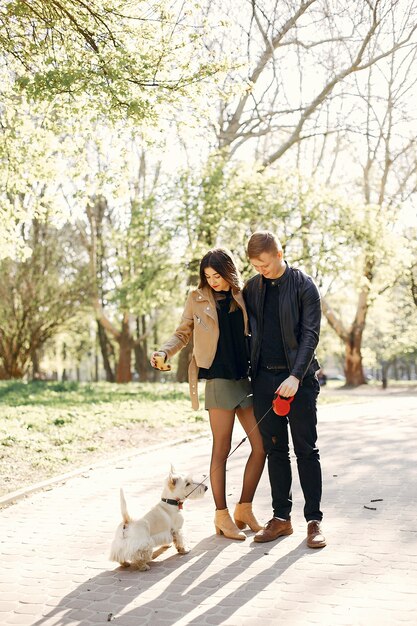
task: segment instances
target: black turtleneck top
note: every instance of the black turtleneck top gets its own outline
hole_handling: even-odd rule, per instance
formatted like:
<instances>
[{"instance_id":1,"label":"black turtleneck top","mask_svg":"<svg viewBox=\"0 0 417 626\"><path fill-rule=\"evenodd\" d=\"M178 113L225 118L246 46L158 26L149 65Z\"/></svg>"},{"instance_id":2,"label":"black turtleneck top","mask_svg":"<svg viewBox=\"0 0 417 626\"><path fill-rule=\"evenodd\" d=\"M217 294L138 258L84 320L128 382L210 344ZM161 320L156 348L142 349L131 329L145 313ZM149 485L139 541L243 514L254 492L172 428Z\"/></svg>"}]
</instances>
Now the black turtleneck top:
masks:
<instances>
[{"instance_id":1,"label":"black turtleneck top","mask_svg":"<svg viewBox=\"0 0 417 626\"><path fill-rule=\"evenodd\" d=\"M199 379L210 379L217 378L232 379L236 380L247 377L248 371L248 357L246 349L246 342L244 332L244 322L242 310L237 305L235 310L230 311L230 307L232 302L232 294L230 290L217 292L221 297L216 302L219 327L219 338L216 353L212 364L209 369L199 368Z\"/></svg>"}]
</instances>

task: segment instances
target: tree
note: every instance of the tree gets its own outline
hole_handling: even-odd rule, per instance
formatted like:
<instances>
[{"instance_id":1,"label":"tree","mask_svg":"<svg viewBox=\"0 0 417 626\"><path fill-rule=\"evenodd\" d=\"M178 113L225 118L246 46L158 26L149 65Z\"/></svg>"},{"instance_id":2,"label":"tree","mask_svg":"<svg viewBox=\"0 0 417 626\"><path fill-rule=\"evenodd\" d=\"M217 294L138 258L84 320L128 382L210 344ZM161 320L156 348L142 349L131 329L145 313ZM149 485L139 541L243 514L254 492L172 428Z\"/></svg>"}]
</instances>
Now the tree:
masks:
<instances>
[{"instance_id":1,"label":"tree","mask_svg":"<svg viewBox=\"0 0 417 626\"><path fill-rule=\"evenodd\" d=\"M213 78L224 66L224 62L206 54L202 44L206 31L200 19L198 6L173 5L165 0L140 0L136 2L92 0L86 3L82 0L9 0L0 10L0 94L2 101L0 112L0 192L1 196L0 257L30 254L28 248L19 248L22 242L16 231L22 221L31 220L32 212L22 203L18 212L3 196L3 192L15 193L44 161L30 158L25 161L20 155L35 151L40 137L41 142L47 135L54 155L58 159L67 152L69 141L75 140L76 125L82 123L91 128L99 122L110 127L122 119L124 126L145 122L149 126L155 125L161 111L177 106L182 97L192 100L202 87L214 84ZM22 131L30 137L23 141ZM36 141L30 140L36 133Z\"/></svg>"},{"instance_id":2,"label":"tree","mask_svg":"<svg viewBox=\"0 0 417 626\"><path fill-rule=\"evenodd\" d=\"M395 370L399 362L409 369L410 363L416 365L417 349L417 314L409 288L408 278L406 270L406 263L403 263L401 258L396 258L397 263L405 270L392 287L377 294L370 314L371 318L369 328L363 347L370 357L369 361L375 365L381 374L382 381L386 387L388 380L389 369Z\"/></svg>"},{"instance_id":3,"label":"tree","mask_svg":"<svg viewBox=\"0 0 417 626\"><path fill-rule=\"evenodd\" d=\"M25 243L31 250L31 258L21 261L6 259L1 260L0 305L0 343L1 377L6 378L22 378L28 370L31 360L37 370L38 354L47 341L64 328L71 324L71 318L84 302L86 285L83 281L83 262L76 245L77 240L73 228L67 224L61 229L54 228L46 219L42 222L34 219L29 227L22 232Z\"/></svg>"},{"instance_id":4,"label":"tree","mask_svg":"<svg viewBox=\"0 0 417 626\"><path fill-rule=\"evenodd\" d=\"M60 107L63 102L115 116L131 116L137 120L153 118L161 101L173 102L188 86L201 81L219 70L221 65L214 59L201 58L199 52L205 31L198 19L198 8L181 5L176 6L164 1L140 0L136 3L119 0L51 0L44 2L37 0L9 0L0 13L0 48L3 58L16 86L24 90L30 99L50 100Z\"/></svg>"},{"instance_id":5,"label":"tree","mask_svg":"<svg viewBox=\"0 0 417 626\"><path fill-rule=\"evenodd\" d=\"M350 218L353 223L354 235L348 244L344 245L344 251L349 257L349 265L355 267L357 280L354 286L359 292L357 303L350 325L346 325L342 320L342 311L338 315L329 302L330 298L326 295L322 300L323 312L330 325L344 343L345 347L345 362L344 369L347 386L357 386L365 383L366 381L363 369L361 348L370 301L369 300L375 273L388 246L382 246L383 236L382 226L374 207L364 207L362 215L355 214L352 206L350 213ZM346 275L352 274L347 267ZM363 267L363 258L368 259Z\"/></svg>"},{"instance_id":6,"label":"tree","mask_svg":"<svg viewBox=\"0 0 417 626\"><path fill-rule=\"evenodd\" d=\"M110 198L98 193L87 203L84 221L79 219L78 224L90 261L90 276L93 287L92 304L102 331L116 344L118 349L115 378L116 382L130 382L132 367L132 350L141 361L142 377L146 375L144 364L147 353L146 341L153 329L153 323L148 324L147 315L152 314L157 310L170 279L168 269L170 261L166 253L171 235L171 219L164 207L164 200L158 188L159 167L147 173L145 152L142 146L136 168L132 169L133 151L124 154L124 166L118 171L118 175L124 174L127 178L120 186L118 196ZM103 147L97 144L96 148L104 161ZM109 170L107 174L110 180L114 174ZM110 158L115 161L116 155L113 151ZM118 148L124 153L123 145Z\"/></svg>"},{"instance_id":7,"label":"tree","mask_svg":"<svg viewBox=\"0 0 417 626\"><path fill-rule=\"evenodd\" d=\"M365 150L360 152L357 148L357 161L362 169L363 177L356 185L367 205L373 204L377 208L375 218L393 231L393 240L395 240L395 226L402 202L407 202L416 189L415 153L416 141L410 126L412 114L408 106L409 91L414 88L416 81L411 69L417 52L415 46L406 54L393 53L385 63L378 68L370 68L362 84L356 83L356 92L360 98L355 114L357 128L363 127ZM346 365L347 383L352 386L366 382L362 365L361 345L365 327L373 281L378 274L378 266L382 261L380 241L377 237L370 240L362 255L362 267L361 278L358 283L356 312L349 330L340 318L335 318L329 303L325 298L323 308L329 322L346 344ZM392 285L387 281L385 290ZM391 254L389 246L386 253ZM384 80L379 80L382 73Z\"/></svg>"},{"instance_id":8,"label":"tree","mask_svg":"<svg viewBox=\"0 0 417 626\"><path fill-rule=\"evenodd\" d=\"M320 0L287 1L275 0L250 0L243 9L240 5L237 14L233 3L222 3L222 8L212 2L215 12L220 11L233 28L234 38L223 32L216 39L217 31L210 46L229 50L232 56L231 69L226 75L223 87L224 100L219 104L219 118L215 129L219 147L228 147L233 155L247 143L255 144L262 168L274 164L300 142L306 142L320 135L324 138L340 129L340 118L337 114L338 103L343 96L348 80L379 64L397 52L415 50L417 26L414 19L416 4L399 0L381 0L359 2L352 8L337 0L330 8L328 2ZM327 107L330 100L334 103L330 129Z\"/></svg>"},{"instance_id":9,"label":"tree","mask_svg":"<svg viewBox=\"0 0 417 626\"><path fill-rule=\"evenodd\" d=\"M2 89L1 79L5 76L0 70L0 90L3 97L0 112L0 126L2 137L0 144L0 215L0 259L7 258L25 259L30 255L31 251L25 238L21 236L21 230L31 223L32 218L42 220L47 214L49 219L60 213L60 203L56 201L57 190L62 182L62 154L58 153L59 141L51 127L52 123L46 124L47 107L43 105L31 107L24 97L12 95L7 88Z\"/></svg>"}]
</instances>

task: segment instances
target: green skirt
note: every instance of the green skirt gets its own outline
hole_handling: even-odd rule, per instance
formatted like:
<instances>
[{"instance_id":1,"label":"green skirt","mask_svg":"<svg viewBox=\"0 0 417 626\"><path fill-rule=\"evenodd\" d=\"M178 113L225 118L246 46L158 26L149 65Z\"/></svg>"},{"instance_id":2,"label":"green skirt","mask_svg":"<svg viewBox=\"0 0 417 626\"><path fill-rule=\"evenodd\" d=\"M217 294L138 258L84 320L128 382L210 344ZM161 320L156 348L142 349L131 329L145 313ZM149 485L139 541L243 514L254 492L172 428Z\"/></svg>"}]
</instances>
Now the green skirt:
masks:
<instances>
[{"instance_id":1,"label":"green skirt","mask_svg":"<svg viewBox=\"0 0 417 626\"><path fill-rule=\"evenodd\" d=\"M237 380L215 378L206 381L205 392L205 410L216 408L230 410L238 408L246 408L252 406L252 396L248 397L249 394L252 394L251 384L248 378Z\"/></svg>"}]
</instances>

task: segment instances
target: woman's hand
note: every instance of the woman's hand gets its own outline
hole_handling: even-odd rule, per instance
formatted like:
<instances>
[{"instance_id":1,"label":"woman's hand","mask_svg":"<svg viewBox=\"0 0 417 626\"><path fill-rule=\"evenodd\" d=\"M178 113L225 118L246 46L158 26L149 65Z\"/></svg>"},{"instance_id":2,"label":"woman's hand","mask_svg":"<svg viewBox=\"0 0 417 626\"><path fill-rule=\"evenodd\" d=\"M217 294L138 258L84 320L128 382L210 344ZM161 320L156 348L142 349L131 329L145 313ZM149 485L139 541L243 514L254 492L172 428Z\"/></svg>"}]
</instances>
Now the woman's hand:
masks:
<instances>
[{"instance_id":1,"label":"woman's hand","mask_svg":"<svg viewBox=\"0 0 417 626\"><path fill-rule=\"evenodd\" d=\"M151 366L156 369L164 371L172 369L171 368L171 366L165 364L167 358L167 354L163 351L156 351L152 353L150 361Z\"/></svg>"}]
</instances>

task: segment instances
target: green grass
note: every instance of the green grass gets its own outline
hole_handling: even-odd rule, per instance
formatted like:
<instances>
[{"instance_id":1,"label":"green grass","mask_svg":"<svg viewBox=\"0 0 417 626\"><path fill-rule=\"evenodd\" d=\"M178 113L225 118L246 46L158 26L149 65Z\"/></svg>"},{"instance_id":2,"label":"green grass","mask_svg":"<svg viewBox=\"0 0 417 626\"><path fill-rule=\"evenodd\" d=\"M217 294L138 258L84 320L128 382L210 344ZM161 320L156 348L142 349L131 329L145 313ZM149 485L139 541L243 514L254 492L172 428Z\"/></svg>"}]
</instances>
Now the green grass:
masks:
<instances>
[{"instance_id":1,"label":"green grass","mask_svg":"<svg viewBox=\"0 0 417 626\"><path fill-rule=\"evenodd\" d=\"M188 399L188 386L171 383L131 383L127 385L119 385L102 382L94 383L58 382L31 381L26 383L21 381L0 381L0 405L5 404L12 406L40 405L53 407L88 405L102 403L124 402L129 400L138 401L175 401Z\"/></svg>"},{"instance_id":2,"label":"green grass","mask_svg":"<svg viewBox=\"0 0 417 626\"><path fill-rule=\"evenodd\" d=\"M30 484L112 455L122 454L125 449L144 446L171 439L176 439L206 431L208 427L206 414L203 408L196 412L191 409L187 384L165 383L133 383L126 385L103 383L88 384L69 382L42 382L0 381L0 495Z\"/></svg>"}]
</instances>

